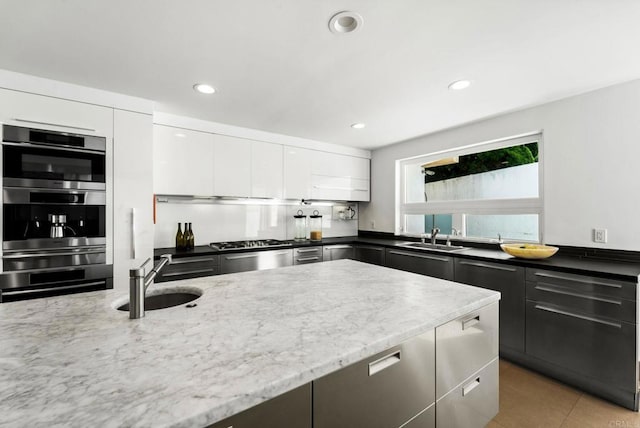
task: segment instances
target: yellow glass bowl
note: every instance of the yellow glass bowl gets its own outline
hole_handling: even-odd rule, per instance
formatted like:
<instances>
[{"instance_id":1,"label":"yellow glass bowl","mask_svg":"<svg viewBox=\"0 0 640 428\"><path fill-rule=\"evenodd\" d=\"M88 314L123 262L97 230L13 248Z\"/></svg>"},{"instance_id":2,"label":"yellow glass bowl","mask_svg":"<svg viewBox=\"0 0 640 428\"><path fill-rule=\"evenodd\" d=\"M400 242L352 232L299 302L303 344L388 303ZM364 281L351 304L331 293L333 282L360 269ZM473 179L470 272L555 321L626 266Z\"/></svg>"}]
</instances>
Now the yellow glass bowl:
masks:
<instances>
[{"instance_id":1,"label":"yellow glass bowl","mask_svg":"<svg viewBox=\"0 0 640 428\"><path fill-rule=\"evenodd\" d=\"M552 256L558 251L558 247L536 244L521 244L516 243L512 244L501 244L501 249L505 252L515 257L529 259L544 259Z\"/></svg>"}]
</instances>

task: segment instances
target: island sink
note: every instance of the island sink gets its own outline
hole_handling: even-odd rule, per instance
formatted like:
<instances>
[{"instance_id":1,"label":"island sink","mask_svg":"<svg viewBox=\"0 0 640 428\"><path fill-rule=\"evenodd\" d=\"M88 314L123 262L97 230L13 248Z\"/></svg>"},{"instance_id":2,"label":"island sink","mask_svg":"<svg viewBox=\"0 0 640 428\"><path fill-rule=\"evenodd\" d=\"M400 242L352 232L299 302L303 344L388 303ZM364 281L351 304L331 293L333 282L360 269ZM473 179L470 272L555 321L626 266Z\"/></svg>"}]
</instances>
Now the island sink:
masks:
<instances>
[{"instance_id":1,"label":"island sink","mask_svg":"<svg viewBox=\"0 0 640 428\"><path fill-rule=\"evenodd\" d=\"M145 296L145 310L155 310L178 306L184 304L191 302L199 298L202 295L192 291L184 291L167 290L165 292ZM117 307L117 310L124 311L129 311L129 302L127 302Z\"/></svg>"}]
</instances>

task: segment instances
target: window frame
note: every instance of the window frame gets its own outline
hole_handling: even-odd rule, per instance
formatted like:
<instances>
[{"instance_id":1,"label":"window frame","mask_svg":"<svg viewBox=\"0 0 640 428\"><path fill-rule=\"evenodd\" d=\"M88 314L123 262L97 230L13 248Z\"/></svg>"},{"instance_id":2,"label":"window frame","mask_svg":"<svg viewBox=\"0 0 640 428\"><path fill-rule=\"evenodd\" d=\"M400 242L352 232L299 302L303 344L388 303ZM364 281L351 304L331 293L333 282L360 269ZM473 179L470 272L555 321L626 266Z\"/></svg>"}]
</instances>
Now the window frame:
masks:
<instances>
[{"instance_id":1,"label":"window frame","mask_svg":"<svg viewBox=\"0 0 640 428\"><path fill-rule=\"evenodd\" d=\"M489 215L532 214L538 214L538 242L543 242L544 230L544 145L543 130L462 146L456 148L437 151L422 155L396 160L396 188L395 235L416 237L422 235L408 233L404 231L406 223L404 215L461 214L463 219L465 214ZM525 144L538 142L538 198L517 198L415 202L406 202L406 179L405 166L420 163L426 163L443 158L465 155ZM497 238L483 238L459 236L454 239L479 242L497 242Z\"/></svg>"}]
</instances>

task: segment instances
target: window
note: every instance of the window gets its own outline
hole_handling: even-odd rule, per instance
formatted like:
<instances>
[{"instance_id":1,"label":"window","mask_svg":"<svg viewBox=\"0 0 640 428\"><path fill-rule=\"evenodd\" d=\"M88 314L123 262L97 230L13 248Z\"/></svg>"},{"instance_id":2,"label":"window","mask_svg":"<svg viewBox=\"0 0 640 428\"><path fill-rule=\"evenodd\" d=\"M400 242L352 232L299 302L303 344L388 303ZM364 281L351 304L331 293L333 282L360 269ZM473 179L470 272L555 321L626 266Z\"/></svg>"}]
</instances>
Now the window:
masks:
<instances>
[{"instance_id":1,"label":"window","mask_svg":"<svg viewBox=\"0 0 640 428\"><path fill-rule=\"evenodd\" d=\"M446 152L440 152L398 161L397 166L399 174L396 233L402 235L418 235L430 232L432 228L439 228L442 235L455 235L459 238L478 240L499 239L540 242L542 233L540 225L542 212L542 179L541 160L542 139L540 133L473 145Z\"/></svg>"}]
</instances>

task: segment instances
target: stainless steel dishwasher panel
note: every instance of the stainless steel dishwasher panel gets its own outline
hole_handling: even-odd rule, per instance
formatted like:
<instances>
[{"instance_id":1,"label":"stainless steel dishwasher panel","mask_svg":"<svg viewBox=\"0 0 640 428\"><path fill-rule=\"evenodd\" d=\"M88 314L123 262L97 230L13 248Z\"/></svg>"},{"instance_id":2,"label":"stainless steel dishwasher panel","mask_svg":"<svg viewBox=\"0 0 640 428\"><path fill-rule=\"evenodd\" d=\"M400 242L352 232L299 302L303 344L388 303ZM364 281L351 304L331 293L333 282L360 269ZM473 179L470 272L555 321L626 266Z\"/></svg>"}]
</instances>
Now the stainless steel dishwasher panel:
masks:
<instances>
[{"instance_id":1,"label":"stainless steel dishwasher panel","mask_svg":"<svg viewBox=\"0 0 640 428\"><path fill-rule=\"evenodd\" d=\"M283 250L258 251L226 254L220 256L221 270L222 274L269 269L293 265L293 254L291 249Z\"/></svg>"},{"instance_id":2,"label":"stainless steel dishwasher panel","mask_svg":"<svg viewBox=\"0 0 640 428\"><path fill-rule=\"evenodd\" d=\"M421 412L434 402L435 394L434 380L435 360L434 332L430 331L357 363L351 365L318 379L313 382L314 428L351 428L356 427L379 428L399 427Z\"/></svg>"},{"instance_id":3,"label":"stainless steel dishwasher panel","mask_svg":"<svg viewBox=\"0 0 640 428\"><path fill-rule=\"evenodd\" d=\"M435 403L426 409L421 413L417 415L409 421L402 425L400 428L436 428L436 407Z\"/></svg>"},{"instance_id":4,"label":"stainless steel dishwasher panel","mask_svg":"<svg viewBox=\"0 0 640 428\"><path fill-rule=\"evenodd\" d=\"M499 392L498 388L499 374L498 359L496 358L483 368L469 377L436 402L436 427L441 428L484 428L499 411Z\"/></svg>"},{"instance_id":5,"label":"stainless steel dishwasher panel","mask_svg":"<svg viewBox=\"0 0 640 428\"><path fill-rule=\"evenodd\" d=\"M465 315L436 328L436 397L439 399L466 378L484 366L498 356L498 340L499 336L498 319L498 303L496 302Z\"/></svg>"}]
</instances>

